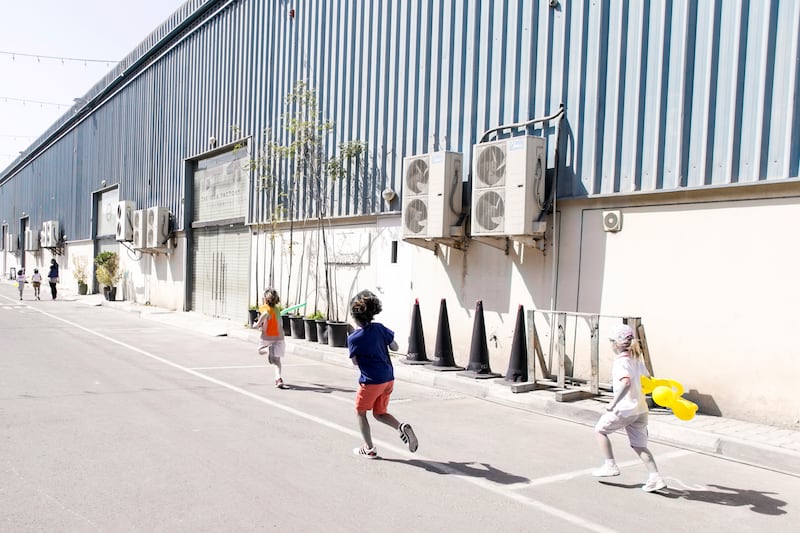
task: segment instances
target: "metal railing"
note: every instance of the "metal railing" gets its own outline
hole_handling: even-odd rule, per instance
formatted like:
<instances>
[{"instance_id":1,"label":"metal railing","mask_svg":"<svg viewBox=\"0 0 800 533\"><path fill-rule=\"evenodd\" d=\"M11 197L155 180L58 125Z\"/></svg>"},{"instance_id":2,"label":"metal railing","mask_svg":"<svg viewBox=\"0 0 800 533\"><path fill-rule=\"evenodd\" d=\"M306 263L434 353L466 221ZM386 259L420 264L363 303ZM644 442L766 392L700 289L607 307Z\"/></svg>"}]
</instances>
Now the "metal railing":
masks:
<instances>
[{"instance_id":1,"label":"metal railing","mask_svg":"<svg viewBox=\"0 0 800 533\"><path fill-rule=\"evenodd\" d=\"M528 344L534 353L528 359L529 382L515 385L515 392L550 387L575 391L571 395L561 394L559 400L576 399L599 395L602 389L610 390L610 383L601 382L601 353L608 349L609 369L611 359L610 348L601 347L601 330L610 331L613 324L621 322L630 325L642 348L644 363L652 376L653 370L641 317L605 315L600 314L537 309L527 311L526 321ZM543 348L542 337L546 339L547 352Z\"/></svg>"}]
</instances>

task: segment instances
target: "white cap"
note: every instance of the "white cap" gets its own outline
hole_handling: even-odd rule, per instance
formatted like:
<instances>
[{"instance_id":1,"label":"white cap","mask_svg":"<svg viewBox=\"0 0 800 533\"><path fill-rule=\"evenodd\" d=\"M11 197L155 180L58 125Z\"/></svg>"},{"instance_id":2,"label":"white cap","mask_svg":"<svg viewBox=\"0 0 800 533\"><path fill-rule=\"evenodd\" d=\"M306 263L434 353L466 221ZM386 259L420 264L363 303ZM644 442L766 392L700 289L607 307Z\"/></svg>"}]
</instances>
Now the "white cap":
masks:
<instances>
[{"instance_id":1,"label":"white cap","mask_svg":"<svg viewBox=\"0 0 800 533\"><path fill-rule=\"evenodd\" d=\"M634 333L631 327L626 324L620 324L615 326L609 336L609 339L620 345L623 345L630 342L634 337Z\"/></svg>"}]
</instances>

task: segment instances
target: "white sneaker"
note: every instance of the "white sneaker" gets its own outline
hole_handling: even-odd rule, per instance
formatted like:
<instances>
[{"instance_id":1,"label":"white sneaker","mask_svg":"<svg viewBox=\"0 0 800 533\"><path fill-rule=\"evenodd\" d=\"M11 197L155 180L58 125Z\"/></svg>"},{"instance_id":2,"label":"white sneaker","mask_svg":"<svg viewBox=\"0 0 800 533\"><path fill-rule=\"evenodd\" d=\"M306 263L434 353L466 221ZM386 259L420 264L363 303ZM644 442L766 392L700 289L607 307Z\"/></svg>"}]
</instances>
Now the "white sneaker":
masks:
<instances>
[{"instance_id":1,"label":"white sneaker","mask_svg":"<svg viewBox=\"0 0 800 533\"><path fill-rule=\"evenodd\" d=\"M642 490L646 492L654 492L666 488L666 484L660 476L654 479L649 479L642 485Z\"/></svg>"},{"instance_id":2,"label":"white sneaker","mask_svg":"<svg viewBox=\"0 0 800 533\"><path fill-rule=\"evenodd\" d=\"M352 449L354 455L368 459L375 459L378 457L377 452L375 447L371 448L367 448L365 444L360 447Z\"/></svg>"},{"instance_id":3,"label":"white sneaker","mask_svg":"<svg viewBox=\"0 0 800 533\"><path fill-rule=\"evenodd\" d=\"M418 440L413 429L410 425L411 424L403 423L399 426L398 431L399 431L401 440L408 445L409 451L413 453L418 449Z\"/></svg>"},{"instance_id":4,"label":"white sneaker","mask_svg":"<svg viewBox=\"0 0 800 533\"><path fill-rule=\"evenodd\" d=\"M617 465L609 465L605 463L599 468L591 473L595 477L607 477L616 476L620 475L620 471Z\"/></svg>"}]
</instances>

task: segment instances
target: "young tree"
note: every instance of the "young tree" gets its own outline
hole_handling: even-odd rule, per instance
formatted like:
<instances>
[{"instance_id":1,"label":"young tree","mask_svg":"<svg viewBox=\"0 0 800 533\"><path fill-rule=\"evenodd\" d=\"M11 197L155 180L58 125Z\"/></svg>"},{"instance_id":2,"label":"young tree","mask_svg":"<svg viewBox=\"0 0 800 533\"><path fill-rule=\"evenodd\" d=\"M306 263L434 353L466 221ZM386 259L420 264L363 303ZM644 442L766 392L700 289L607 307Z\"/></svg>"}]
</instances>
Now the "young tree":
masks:
<instances>
[{"instance_id":1,"label":"young tree","mask_svg":"<svg viewBox=\"0 0 800 533\"><path fill-rule=\"evenodd\" d=\"M282 125L286 134L285 143L271 142L268 149L285 162L284 167L289 173L288 206L291 233L291 223L299 212L295 202L303 200L302 207L315 215L319 237L317 246L322 248L322 259L324 270L324 291L328 307L328 319L339 320L334 287L331 276L331 263L329 259L329 236L326 230L326 220L329 202L330 182L349 174L351 159L360 160L366 152L366 145L358 141L340 142L338 154L328 155L328 138L334 130L334 122L320 117L316 92L303 81L298 81L285 100L288 109L282 116ZM314 312L318 311L318 301L315 301ZM300 199L299 189L305 193Z\"/></svg>"}]
</instances>

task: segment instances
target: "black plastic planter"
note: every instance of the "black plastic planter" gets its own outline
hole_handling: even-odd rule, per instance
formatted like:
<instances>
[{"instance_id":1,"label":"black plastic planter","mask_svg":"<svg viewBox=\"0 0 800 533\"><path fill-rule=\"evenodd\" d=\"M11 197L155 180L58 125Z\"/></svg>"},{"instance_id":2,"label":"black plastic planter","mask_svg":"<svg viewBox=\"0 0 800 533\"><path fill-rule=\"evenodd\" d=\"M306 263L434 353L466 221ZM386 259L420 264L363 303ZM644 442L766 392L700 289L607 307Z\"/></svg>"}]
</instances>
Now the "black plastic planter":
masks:
<instances>
[{"instance_id":1,"label":"black plastic planter","mask_svg":"<svg viewBox=\"0 0 800 533\"><path fill-rule=\"evenodd\" d=\"M347 339L349 331L349 323L344 322L327 321L328 342L329 346L336 347L347 347Z\"/></svg>"},{"instance_id":2,"label":"black plastic planter","mask_svg":"<svg viewBox=\"0 0 800 533\"><path fill-rule=\"evenodd\" d=\"M311 318L304 319L305 335L306 340L313 342L318 342L318 336L315 319Z\"/></svg>"},{"instance_id":3,"label":"black plastic planter","mask_svg":"<svg viewBox=\"0 0 800 533\"><path fill-rule=\"evenodd\" d=\"M304 318L300 316L292 316L291 319L291 334L293 338L301 339L305 339L305 333Z\"/></svg>"},{"instance_id":4,"label":"black plastic planter","mask_svg":"<svg viewBox=\"0 0 800 533\"><path fill-rule=\"evenodd\" d=\"M315 321L316 325L317 335L317 339L320 344L328 344L328 337L327 320L321 319Z\"/></svg>"}]
</instances>

